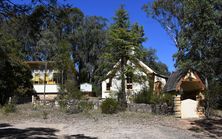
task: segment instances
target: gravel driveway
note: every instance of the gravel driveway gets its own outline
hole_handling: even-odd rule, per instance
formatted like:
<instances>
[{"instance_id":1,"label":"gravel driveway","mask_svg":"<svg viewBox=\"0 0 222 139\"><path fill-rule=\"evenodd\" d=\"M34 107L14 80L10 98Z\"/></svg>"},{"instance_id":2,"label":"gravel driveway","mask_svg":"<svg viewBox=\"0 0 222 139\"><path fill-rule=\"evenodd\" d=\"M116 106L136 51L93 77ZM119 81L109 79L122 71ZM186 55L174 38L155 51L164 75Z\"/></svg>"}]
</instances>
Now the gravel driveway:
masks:
<instances>
[{"instance_id":1,"label":"gravel driveway","mask_svg":"<svg viewBox=\"0 0 222 139\"><path fill-rule=\"evenodd\" d=\"M177 119L173 116L155 115L150 113L128 112L128 111L110 115L102 114L99 110L84 112L76 114L69 114L65 113L58 109L48 106L39 106L34 108L29 104L26 104L17 106L17 111L13 113L4 114L0 108L0 138L10 139L19 138L37 138L54 139L58 138L67 139L133 139L195 139L222 138L222 119L202 120L185 120Z\"/></svg>"},{"instance_id":2,"label":"gravel driveway","mask_svg":"<svg viewBox=\"0 0 222 139\"><path fill-rule=\"evenodd\" d=\"M149 115L141 113L120 113L122 114L108 115L92 115L78 114L73 116L59 117L52 114L48 116L46 120L39 118L32 118L28 119L22 118L8 121L0 119L0 138L63 138L70 139L68 138L79 139L93 139L97 138L102 139L184 139L207 138L203 134L197 133L187 130L189 125L186 121L173 118L172 117L162 116Z\"/></svg>"}]
</instances>

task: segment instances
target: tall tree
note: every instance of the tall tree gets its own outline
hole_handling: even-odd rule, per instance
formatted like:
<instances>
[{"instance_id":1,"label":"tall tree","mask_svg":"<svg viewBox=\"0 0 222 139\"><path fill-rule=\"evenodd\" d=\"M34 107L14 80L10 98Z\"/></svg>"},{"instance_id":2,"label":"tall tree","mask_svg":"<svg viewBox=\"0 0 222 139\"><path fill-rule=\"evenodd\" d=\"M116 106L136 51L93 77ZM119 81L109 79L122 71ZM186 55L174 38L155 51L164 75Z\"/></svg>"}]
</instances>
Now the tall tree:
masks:
<instances>
[{"instance_id":1,"label":"tall tree","mask_svg":"<svg viewBox=\"0 0 222 139\"><path fill-rule=\"evenodd\" d=\"M215 82L222 85L222 72L221 74L222 67L222 63L221 50L222 42L220 38L222 37L222 0L202 0L198 1L194 0L167 0L169 1L161 0L157 0L145 6L145 11L153 18L160 22L160 23L166 30L175 42L178 52L174 56L176 59L176 64L177 68L183 69L192 68L200 72L203 77L209 82L209 90L213 90ZM213 91L214 94L218 91ZM208 84L206 81L206 85Z\"/></svg>"},{"instance_id":2,"label":"tall tree","mask_svg":"<svg viewBox=\"0 0 222 139\"><path fill-rule=\"evenodd\" d=\"M9 97L16 97L14 96L20 97L31 96L33 93L33 89L31 81L32 76L30 70L26 64L24 64L21 58L21 53L19 53L20 46L18 42L11 36L7 34L0 31L0 54L1 52L0 59L0 71L1 69L0 76L0 104L3 105L7 102Z\"/></svg>"},{"instance_id":3,"label":"tall tree","mask_svg":"<svg viewBox=\"0 0 222 139\"><path fill-rule=\"evenodd\" d=\"M75 64L78 65L79 77L79 82L81 83L85 82L98 83L98 81L94 78L95 74L95 70L96 71L98 67L98 63L97 62L101 53L101 50L105 47L106 43L106 32L107 30L106 19L105 19L101 17L91 16L93 17L85 17L81 24L72 36L73 53L73 57L75 61Z\"/></svg>"},{"instance_id":4,"label":"tall tree","mask_svg":"<svg viewBox=\"0 0 222 139\"><path fill-rule=\"evenodd\" d=\"M113 64L119 61L120 63L120 71L121 87L121 91L119 91L118 96L118 100L120 103L122 108L126 108L127 104L126 100L125 83L125 76L127 73L127 60L131 59L135 59L142 55L141 51L142 43L145 39L144 37L143 28L138 25L139 24L130 25L129 16L123 5L121 5L119 9L116 12L115 16L113 17L114 23L113 23L108 31L108 44L105 51L103 55L104 61L108 61L107 62L110 68Z\"/></svg>"},{"instance_id":5,"label":"tall tree","mask_svg":"<svg viewBox=\"0 0 222 139\"><path fill-rule=\"evenodd\" d=\"M212 0L205 0L197 1L193 0L189 1L184 0L180 1L176 0L172 0L166 1L162 0L158 0L150 4L145 7L146 12L153 18L160 22L160 23L166 30L173 39L179 51L173 56L176 58L176 66L180 68L184 68L186 67L190 68L194 68L202 72L204 76L210 78L218 76L220 77L221 73L217 70L221 68L221 57L219 54L221 51L221 35L222 26L221 21L222 17L220 13L221 13L222 9L221 7L222 3L220 0L210 1ZM212 64L217 65L212 68Z\"/></svg>"}]
</instances>

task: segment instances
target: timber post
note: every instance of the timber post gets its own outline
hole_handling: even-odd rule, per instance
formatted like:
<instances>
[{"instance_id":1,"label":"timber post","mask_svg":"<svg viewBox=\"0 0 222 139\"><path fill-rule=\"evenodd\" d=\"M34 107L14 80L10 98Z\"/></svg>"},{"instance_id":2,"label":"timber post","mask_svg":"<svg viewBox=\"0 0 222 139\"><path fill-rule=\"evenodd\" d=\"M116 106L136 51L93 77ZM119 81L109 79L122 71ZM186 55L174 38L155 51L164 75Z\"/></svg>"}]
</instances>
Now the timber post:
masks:
<instances>
[{"instance_id":1,"label":"timber post","mask_svg":"<svg viewBox=\"0 0 222 139\"><path fill-rule=\"evenodd\" d=\"M46 76L47 72L46 74L47 67L47 63L46 61L45 66L44 79L44 83L43 81L44 85L44 93L43 91L44 95L43 93L44 97L44 101L43 99L44 103L45 106L46 102L45 98L46 92Z\"/></svg>"},{"instance_id":2,"label":"timber post","mask_svg":"<svg viewBox=\"0 0 222 139\"><path fill-rule=\"evenodd\" d=\"M36 96L32 95L32 104L35 104L35 97Z\"/></svg>"},{"instance_id":3,"label":"timber post","mask_svg":"<svg viewBox=\"0 0 222 139\"><path fill-rule=\"evenodd\" d=\"M11 104L12 102L12 97L9 97L9 99L8 103Z\"/></svg>"}]
</instances>

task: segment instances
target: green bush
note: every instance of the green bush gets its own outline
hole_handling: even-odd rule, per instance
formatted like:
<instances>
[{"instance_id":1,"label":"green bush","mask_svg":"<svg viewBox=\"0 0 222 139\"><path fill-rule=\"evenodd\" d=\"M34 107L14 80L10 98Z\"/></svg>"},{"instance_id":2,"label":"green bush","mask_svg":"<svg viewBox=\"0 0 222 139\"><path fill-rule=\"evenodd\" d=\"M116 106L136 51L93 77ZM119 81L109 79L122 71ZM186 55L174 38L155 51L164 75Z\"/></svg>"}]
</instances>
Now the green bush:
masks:
<instances>
[{"instance_id":1,"label":"green bush","mask_svg":"<svg viewBox=\"0 0 222 139\"><path fill-rule=\"evenodd\" d=\"M91 110L92 108L93 110L93 104L89 102L82 101L78 103L78 109L82 112L87 112Z\"/></svg>"},{"instance_id":2,"label":"green bush","mask_svg":"<svg viewBox=\"0 0 222 139\"><path fill-rule=\"evenodd\" d=\"M78 100L82 98L82 92L80 92L80 90L78 88L76 81L72 80L67 80L64 85L61 85L60 87L61 89L59 90L63 93L62 94L59 98L60 99L68 100L71 99L78 99Z\"/></svg>"},{"instance_id":3,"label":"green bush","mask_svg":"<svg viewBox=\"0 0 222 139\"><path fill-rule=\"evenodd\" d=\"M161 104L165 103L170 106L174 105L173 104L173 96L170 94L163 94L159 95L159 96L154 94L153 91L146 89L144 89L136 95L134 99L134 102L137 103L153 104Z\"/></svg>"},{"instance_id":4,"label":"green bush","mask_svg":"<svg viewBox=\"0 0 222 139\"><path fill-rule=\"evenodd\" d=\"M117 101L115 99L111 98L107 98L102 102L101 107L102 113L108 114L112 114L117 112L118 110L119 105Z\"/></svg>"},{"instance_id":5,"label":"green bush","mask_svg":"<svg viewBox=\"0 0 222 139\"><path fill-rule=\"evenodd\" d=\"M60 92L62 92L57 98L58 104L59 102L60 109L64 112L72 114L75 113L79 113L80 111L78 109L77 103L72 106L69 104L68 103L73 100L73 101L77 102L78 101L82 98L82 93L78 88L78 86L75 80L69 80L71 79L67 80L66 80L65 84L61 85L60 86Z\"/></svg>"},{"instance_id":6,"label":"green bush","mask_svg":"<svg viewBox=\"0 0 222 139\"><path fill-rule=\"evenodd\" d=\"M3 108L4 113L8 114L6 113L12 113L16 111L16 105L14 104L6 104Z\"/></svg>"},{"instance_id":7,"label":"green bush","mask_svg":"<svg viewBox=\"0 0 222 139\"><path fill-rule=\"evenodd\" d=\"M173 95L171 94L165 94L167 93L163 94L164 95L160 96L160 101L161 103L165 103L169 106L173 106L174 102L173 104Z\"/></svg>"},{"instance_id":8,"label":"green bush","mask_svg":"<svg viewBox=\"0 0 222 139\"><path fill-rule=\"evenodd\" d=\"M65 112L67 108L67 103L65 99L59 96L58 101L59 107L61 111Z\"/></svg>"},{"instance_id":9,"label":"green bush","mask_svg":"<svg viewBox=\"0 0 222 139\"><path fill-rule=\"evenodd\" d=\"M78 105L72 105L68 107L66 107L65 112L65 113L70 114L76 114L82 112L79 108Z\"/></svg>"},{"instance_id":10,"label":"green bush","mask_svg":"<svg viewBox=\"0 0 222 139\"><path fill-rule=\"evenodd\" d=\"M153 92L145 88L142 90L142 91L135 95L134 100L135 103L141 103L150 104L151 103L151 99Z\"/></svg>"},{"instance_id":11,"label":"green bush","mask_svg":"<svg viewBox=\"0 0 222 139\"><path fill-rule=\"evenodd\" d=\"M95 94L96 97L98 97L102 96L101 89L100 85L94 84L93 83L93 88L92 89L94 90L92 90Z\"/></svg>"}]
</instances>

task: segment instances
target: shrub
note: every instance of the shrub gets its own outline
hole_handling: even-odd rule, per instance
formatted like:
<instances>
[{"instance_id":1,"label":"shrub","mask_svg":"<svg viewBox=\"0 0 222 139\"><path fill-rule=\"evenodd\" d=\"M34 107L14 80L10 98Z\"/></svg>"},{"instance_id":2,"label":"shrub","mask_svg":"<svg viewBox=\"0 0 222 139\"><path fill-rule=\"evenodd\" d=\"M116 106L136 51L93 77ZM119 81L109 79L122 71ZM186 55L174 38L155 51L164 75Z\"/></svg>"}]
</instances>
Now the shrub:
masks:
<instances>
[{"instance_id":1,"label":"shrub","mask_svg":"<svg viewBox=\"0 0 222 139\"><path fill-rule=\"evenodd\" d=\"M15 104L11 103L12 104L6 104L3 108L4 113L8 114L6 113L12 113L16 111L16 107Z\"/></svg>"},{"instance_id":2,"label":"shrub","mask_svg":"<svg viewBox=\"0 0 222 139\"><path fill-rule=\"evenodd\" d=\"M82 91L81 93L80 90L78 88L76 81L72 80L67 80L62 88L64 88L64 89L60 91L62 91L65 98L70 99L81 99L82 95Z\"/></svg>"},{"instance_id":3,"label":"shrub","mask_svg":"<svg viewBox=\"0 0 222 139\"><path fill-rule=\"evenodd\" d=\"M171 94L162 94L164 95L160 96L160 101L161 103L165 103L169 106L173 106L174 102L173 104L173 95Z\"/></svg>"},{"instance_id":4,"label":"shrub","mask_svg":"<svg viewBox=\"0 0 222 139\"><path fill-rule=\"evenodd\" d=\"M66 100L64 101L68 101L72 99L79 99L77 100L81 99L82 95L82 94L78 88L76 81L72 80L68 80L64 82L66 83L64 84L60 84L60 89L59 91L61 92L61 96L60 94L57 98L58 101L62 100L62 101Z\"/></svg>"},{"instance_id":5,"label":"shrub","mask_svg":"<svg viewBox=\"0 0 222 139\"><path fill-rule=\"evenodd\" d=\"M47 119L48 117L48 112L45 110L43 110L42 113L43 119Z\"/></svg>"},{"instance_id":6,"label":"shrub","mask_svg":"<svg viewBox=\"0 0 222 139\"><path fill-rule=\"evenodd\" d=\"M135 103L141 103L150 104L151 103L151 99L153 92L145 88L142 90L142 91L135 95L134 100Z\"/></svg>"},{"instance_id":7,"label":"shrub","mask_svg":"<svg viewBox=\"0 0 222 139\"><path fill-rule=\"evenodd\" d=\"M59 102L60 110L63 112L70 114L75 114L80 112L80 110L78 108L78 104L79 100L75 99L67 99L69 98L62 96L64 97L60 97L58 101Z\"/></svg>"},{"instance_id":8,"label":"shrub","mask_svg":"<svg viewBox=\"0 0 222 139\"><path fill-rule=\"evenodd\" d=\"M102 102L101 107L102 113L108 114L112 114L117 112L119 104L118 103L115 99L111 98L107 98Z\"/></svg>"},{"instance_id":9,"label":"shrub","mask_svg":"<svg viewBox=\"0 0 222 139\"><path fill-rule=\"evenodd\" d=\"M58 98L58 102L60 110L65 112L67 108L67 103L65 99L60 97Z\"/></svg>"},{"instance_id":10,"label":"shrub","mask_svg":"<svg viewBox=\"0 0 222 139\"><path fill-rule=\"evenodd\" d=\"M95 93L95 96L98 97L102 96L101 88L100 85L94 84L93 85L92 91Z\"/></svg>"},{"instance_id":11,"label":"shrub","mask_svg":"<svg viewBox=\"0 0 222 139\"><path fill-rule=\"evenodd\" d=\"M77 84L75 80L67 80L64 85L61 85L60 87L60 91L63 93L57 97L57 100L59 104L61 110L64 112L72 114L75 113L79 113L78 107L76 102L78 102L82 97L82 93L78 88ZM73 103L75 102L75 104L71 104Z\"/></svg>"},{"instance_id":12,"label":"shrub","mask_svg":"<svg viewBox=\"0 0 222 139\"><path fill-rule=\"evenodd\" d=\"M146 89L144 89L136 95L134 99L134 102L137 103L153 104L161 104L165 103L170 106L174 105L173 104L173 96L171 94L167 94L155 95L153 92L153 91Z\"/></svg>"},{"instance_id":13,"label":"shrub","mask_svg":"<svg viewBox=\"0 0 222 139\"><path fill-rule=\"evenodd\" d=\"M87 112L91 110L92 108L93 110L93 104L89 102L82 101L78 103L78 109L82 112Z\"/></svg>"},{"instance_id":14,"label":"shrub","mask_svg":"<svg viewBox=\"0 0 222 139\"><path fill-rule=\"evenodd\" d=\"M78 105L72 105L70 106L65 109L65 113L70 114L76 114L81 112L81 111L78 107Z\"/></svg>"}]
</instances>

